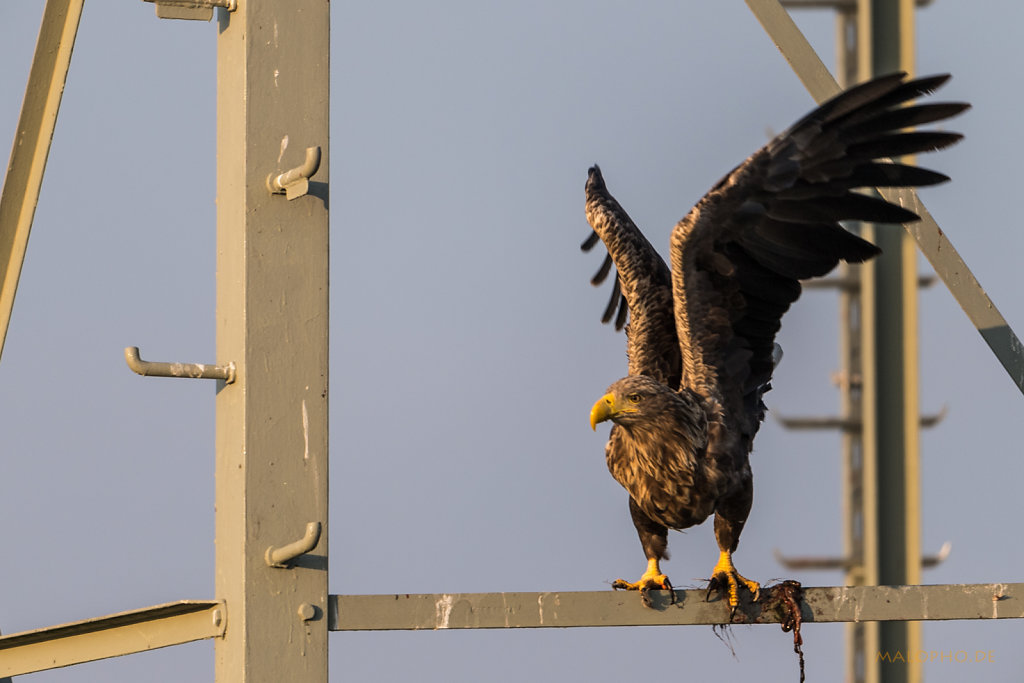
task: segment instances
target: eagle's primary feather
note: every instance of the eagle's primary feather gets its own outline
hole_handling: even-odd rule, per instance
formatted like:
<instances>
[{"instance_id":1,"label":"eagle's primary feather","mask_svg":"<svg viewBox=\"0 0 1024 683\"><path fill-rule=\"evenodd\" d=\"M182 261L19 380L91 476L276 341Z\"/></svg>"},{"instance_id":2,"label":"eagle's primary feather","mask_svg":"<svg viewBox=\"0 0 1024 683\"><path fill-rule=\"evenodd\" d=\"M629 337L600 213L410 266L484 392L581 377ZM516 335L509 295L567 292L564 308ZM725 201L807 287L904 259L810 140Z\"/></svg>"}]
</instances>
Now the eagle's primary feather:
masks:
<instances>
[{"instance_id":1,"label":"eagle's primary feather","mask_svg":"<svg viewBox=\"0 0 1024 683\"><path fill-rule=\"evenodd\" d=\"M775 340L783 315L801 293L800 279L828 274L840 261L862 262L880 253L877 247L842 228L841 220L901 223L919 219L912 211L854 189L876 186L908 187L938 184L948 179L944 174L890 161L889 157L941 149L961 139L959 134L942 131L908 131L904 128L947 119L969 107L964 103L906 104L942 86L948 74L909 80L899 72L855 86L818 107L760 149L720 180L672 230L669 267L607 189L599 167L591 167L586 185L586 216L594 231L581 246L587 252L601 240L609 253L591 283L600 285L611 271L616 282L602 321L626 327L629 376L614 383L591 410L592 425L607 419L614 422L606 449L607 464L614 478L630 493L630 510L648 560L648 572L635 584L619 581L616 586L644 589L669 586L657 563L666 556L667 528L685 529L715 514L715 532L721 553L713 578L729 588L729 602L735 607L739 582L757 593L757 584L740 576L730 562L752 502L752 480L748 457L765 409L761 397L769 389L777 354Z\"/></svg>"}]
</instances>

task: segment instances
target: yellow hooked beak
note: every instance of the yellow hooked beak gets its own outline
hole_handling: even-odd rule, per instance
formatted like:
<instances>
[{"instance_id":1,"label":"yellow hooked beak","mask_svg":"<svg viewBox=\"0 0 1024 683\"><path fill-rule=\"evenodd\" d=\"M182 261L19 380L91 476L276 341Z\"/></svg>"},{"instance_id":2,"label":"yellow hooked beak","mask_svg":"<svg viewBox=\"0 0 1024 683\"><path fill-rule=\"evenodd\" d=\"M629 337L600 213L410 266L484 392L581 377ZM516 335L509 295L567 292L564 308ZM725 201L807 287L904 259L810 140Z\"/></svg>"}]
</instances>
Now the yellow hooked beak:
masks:
<instances>
[{"instance_id":1,"label":"yellow hooked beak","mask_svg":"<svg viewBox=\"0 0 1024 683\"><path fill-rule=\"evenodd\" d=\"M590 414L590 422L592 429L596 431L596 425L611 418L616 412L615 400L613 394L609 393L599 399L592 408Z\"/></svg>"}]
</instances>

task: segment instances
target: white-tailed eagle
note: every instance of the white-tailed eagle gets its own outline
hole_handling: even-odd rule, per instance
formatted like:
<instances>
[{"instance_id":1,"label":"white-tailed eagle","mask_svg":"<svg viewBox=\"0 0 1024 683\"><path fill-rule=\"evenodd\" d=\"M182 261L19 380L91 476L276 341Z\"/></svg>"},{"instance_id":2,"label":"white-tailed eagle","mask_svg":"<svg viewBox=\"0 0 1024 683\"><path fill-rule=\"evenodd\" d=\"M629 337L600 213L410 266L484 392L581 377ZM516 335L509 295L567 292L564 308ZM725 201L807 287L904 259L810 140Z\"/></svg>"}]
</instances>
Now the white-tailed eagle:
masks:
<instances>
[{"instance_id":1,"label":"white-tailed eagle","mask_svg":"<svg viewBox=\"0 0 1024 683\"><path fill-rule=\"evenodd\" d=\"M658 563L666 557L667 529L686 529L715 514L714 530L720 553L710 583L724 590L734 610L743 586L757 599L760 585L739 575L731 560L752 504L752 478L748 455L766 409L761 398L769 388L777 352L775 341L782 316L800 294L802 279L828 274L840 261L863 262L879 253L879 248L842 228L841 220L902 223L918 220L917 214L856 188L927 186L949 179L943 174L889 160L904 155L941 149L962 138L955 132L906 130L954 116L969 106L962 103L906 104L946 83L948 74L909 80L905 74L892 74L858 85L826 102L753 154L718 182L675 227L671 235L669 268L608 190L598 166L591 167L586 185L586 216L594 232L581 246L588 251L600 238L609 254L593 281L598 285L615 265L613 293L603 319L627 327L628 376L613 383L591 409L591 426L610 419L613 423L606 449L607 465L613 477L628 491L630 511L649 565L637 582L615 581L614 587L644 591L672 588Z\"/></svg>"}]
</instances>

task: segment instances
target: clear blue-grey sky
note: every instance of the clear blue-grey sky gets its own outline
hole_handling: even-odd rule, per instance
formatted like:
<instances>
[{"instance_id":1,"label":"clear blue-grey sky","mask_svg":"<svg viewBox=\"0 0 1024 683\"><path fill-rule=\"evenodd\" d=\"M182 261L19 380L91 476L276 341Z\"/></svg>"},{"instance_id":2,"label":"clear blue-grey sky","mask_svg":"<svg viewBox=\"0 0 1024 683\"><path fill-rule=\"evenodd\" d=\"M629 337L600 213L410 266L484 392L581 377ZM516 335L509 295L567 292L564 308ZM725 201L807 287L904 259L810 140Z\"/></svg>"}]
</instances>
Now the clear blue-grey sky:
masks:
<instances>
[{"instance_id":1,"label":"clear blue-grey sky","mask_svg":"<svg viewBox=\"0 0 1024 683\"><path fill-rule=\"evenodd\" d=\"M743 2L449 2L332 3L331 593L599 590L620 576L635 578L645 566L621 490L604 469L605 429L589 431L588 407L625 370L624 339L597 321L607 296L587 284L600 259L581 255L585 169L599 161L612 190L663 252L672 226L721 175L813 104ZM90 2L85 9L0 372L0 629L8 633L184 598L213 598L213 386L208 383L139 378L125 367L121 349L136 344L153 360L214 360L215 24L159 21L143 2ZM1024 550L1019 542L1022 398L941 284L921 293L922 409L930 414L948 405L946 421L923 435L923 546L928 553L951 540L952 557L924 575L927 583L1024 582ZM955 74L941 96L975 105L952 126L968 136L958 147L921 159L955 181L922 193L925 203L1017 332L1024 332L1019 259L1024 239L1014 208L1021 176L1021 3L940 0L919 12L918 71ZM331 680L460 682L676 680L796 680L791 637L773 626L733 628L734 654L704 627L519 631L331 634ZM755 505L735 560L745 575L764 581L789 576L811 586L836 584L838 572L786 572L772 554L837 554L841 547L839 440L832 434L787 433L769 419L754 448ZM828 373L838 365L835 296L807 293L785 320L780 340L787 351L768 404L779 414L828 414L838 407ZM991 650L993 663L926 665L928 682L1021 680L1021 622L928 623L923 630L926 650ZM35 675L32 681L212 680L213 644L205 642ZM43 2L5 2L0 10L0 133L13 137ZM669 538L674 557L665 567L677 586L700 585L717 557L710 524ZM804 632L808 680L842 680L842 626L807 625ZM826 11L795 15L827 63L832 61L833 21Z\"/></svg>"}]
</instances>

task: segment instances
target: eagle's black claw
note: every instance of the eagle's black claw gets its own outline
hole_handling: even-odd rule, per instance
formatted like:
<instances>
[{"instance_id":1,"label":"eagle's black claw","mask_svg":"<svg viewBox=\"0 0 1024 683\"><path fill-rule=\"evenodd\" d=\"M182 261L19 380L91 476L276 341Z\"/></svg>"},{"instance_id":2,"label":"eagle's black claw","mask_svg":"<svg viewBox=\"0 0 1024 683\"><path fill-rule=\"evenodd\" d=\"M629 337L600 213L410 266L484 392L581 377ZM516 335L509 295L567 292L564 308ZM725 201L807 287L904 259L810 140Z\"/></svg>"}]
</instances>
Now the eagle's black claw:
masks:
<instances>
[{"instance_id":1,"label":"eagle's black claw","mask_svg":"<svg viewBox=\"0 0 1024 683\"><path fill-rule=\"evenodd\" d=\"M708 588L706 592L705 601L709 603L712 592L717 591L719 587L718 581L716 577L712 577L709 582Z\"/></svg>"},{"instance_id":2,"label":"eagle's black claw","mask_svg":"<svg viewBox=\"0 0 1024 683\"><path fill-rule=\"evenodd\" d=\"M670 604L676 604L676 595L674 589L671 584L667 576L664 578L665 588L669 593L670 599Z\"/></svg>"}]
</instances>

